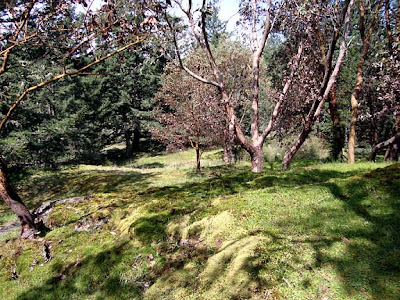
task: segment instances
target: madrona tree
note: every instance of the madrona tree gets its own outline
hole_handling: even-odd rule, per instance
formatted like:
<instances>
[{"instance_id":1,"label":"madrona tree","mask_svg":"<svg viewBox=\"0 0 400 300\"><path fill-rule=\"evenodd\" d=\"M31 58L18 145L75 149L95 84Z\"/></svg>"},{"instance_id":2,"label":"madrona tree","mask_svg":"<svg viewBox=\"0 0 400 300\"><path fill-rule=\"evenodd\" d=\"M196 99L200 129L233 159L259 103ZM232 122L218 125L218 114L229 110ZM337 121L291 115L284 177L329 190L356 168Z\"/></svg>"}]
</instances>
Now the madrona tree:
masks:
<instances>
[{"instance_id":1,"label":"madrona tree","mask_svg":"<svg viewBox=\"0 0 400 300\"><path fill-rule=\"evenodd\" d=\"M196 7L191 0L185 1L172 1L181 11L187 25L195 40L195 45L201 48L208 61L211 76L203 76L186 65L183 59L183 43L180 39L182 31L182 25L166 15L166 20L172 33L173 42L175 46L177 60L181 68L185 70L188 74L202 83L215 86L220 94L220 100L224 107L225 113L229 126L229 133L234 134L241 147L250 154L253 172L261 172L263 165L263 152L262 147L267 136L271 133L283 102L289 89L303 51L303 44L300 38L297 42L297 52L289 64L289 73L270 116L269 123L261 129L259 100L260 92L260 60L268 38L272 31L274 23L280 16L279 8L276 8L270 0L260 1L255 0L242 2L241 10L244 39L250 41L249 47L251 51L250 77L252 81L250 97L251 105L251 115L250 136L246 136L245 131L238 117L234 107L232 97L235 87L228 87L226 75L218 64L217 58L211 46L207 32L207 16L211 13L207 1L203 0L200 7Z\"/></svg>"},{"instance_id":2,"label":"madrona tree","mask_svg":"<svg viewBox=\"0 0 400 300\"><path fill-rule=\"evenodd\" d=\"M312 38L307 39L307 47L309 51L305 57L306 64L302 64L302 69L298 78L294 92L293 99L307 104L304 108L302 115L303 125L300 133L298 136L286 151L282 163L282 169L288 169L294 156L303 144L310 133L315 123L319 118L333 86L337 78L347 50L348 44L347 36L349 31L354 2L354 0L346 0L341 3L341 7L331 7L333 15L337 15L337 19L325 25L333 29L326 31L331 33L327 40L318 39L319 26L321 26L321 20L319 16L312 13L313 4L305 3L304 8L310 13L309 17L315 25L306 27L306 33ZM319 71L318 57L323 58L323 72ZM329 45L325 54L325 51L323 45ZM313 55L316 51L321 51L319 55ZM340 44L337 54L337 45L340 40ZM307 86L309 86L309 92L305 92ZM311 5L311 7L306 6Z\"/></svg>"},{"instance_id":3,"label":"madrona tree","mask_svg":"<svg viewBox=\"0 0 400 300\"><path fill-rule=\"evenodd\" d=\"M361 41L360 57L358 63L356 73L356 83L351 96L351 103L352 113L348 145L348 162L352 164L355 162L356 127L358 114L359 98L363 82L363 69L369 50L372 36L375 31L375 28L380 18L381 10L384 0L376 1L367 1L367 7L364 3L364 0L358 0L359 16L359 30Z\"/></svg>"}]
</instances>

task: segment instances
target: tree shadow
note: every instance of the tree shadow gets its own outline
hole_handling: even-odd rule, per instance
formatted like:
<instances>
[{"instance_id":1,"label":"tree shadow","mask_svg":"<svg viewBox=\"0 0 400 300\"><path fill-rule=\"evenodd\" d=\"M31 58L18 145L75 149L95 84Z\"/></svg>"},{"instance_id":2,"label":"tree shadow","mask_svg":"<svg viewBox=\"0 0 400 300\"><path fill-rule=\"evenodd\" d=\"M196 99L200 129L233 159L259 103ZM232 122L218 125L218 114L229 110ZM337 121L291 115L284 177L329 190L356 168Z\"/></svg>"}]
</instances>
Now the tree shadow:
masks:
<instances>
[{"instance_id":1,"label":"tree shadow","mask_svg":"<svg viewBox=\"0 0 400 300\"><path fill-rule=\"evenodd\" d=\"M232 195L251 190L263 189L268 187L291 186L296 186L312 184L320 184L332 179L343 179L351 177L358 174L361 174L366 171L362 169L342 172L334 170L321 170L317 169L290 171L286 172L280 171L271 171L267 170L261 173L253 173L247 169L219 167L208 168L208 171L199 176L198 174L189 174L190 177L198 177L200 182L191 182L176 186L152 187L138 194L144 197L149 197L161 199L168 199L176 201L180 207L182 204L185 208L185 203L190 205L197 204L194 200L203 200L209 198L226 195ZM183 204L179 201L185 199L191 199Z\"/></svg>"},{"instance_id":2,"label":"tree shadow","mask_svg":"<svg viewBox=\"0 0 400 300\"><path fill-rule=\"evenodd\" d=\"M343 208L336 209L328 208L318 211L318 215L299 222L305 231L316 231L331 238L322 241L305 241L315 249L315 263L311 268L319 268L323 265L333 265L342 277L341 283L349 295L357 293L365 294L374 299L397 299L400 295L400 280L400 222L400 165L397 164L343 181L339 180L322 183L321 186L328 188L332 195L343 203L346 215L343 214ZM327 253L327 249L339 244L345 247L340 256ZM326 224L335 224L329 229L322 229L332 225Z\"/></svg>"},{"instance_id":3,"label":"tree shadow","mask_svg":"<svg viewBox=\"0 0 400 300\"><path fill-rule=\"evenodd\" d=\"M141 193L141 197L151 199L146 208L151 217L141 217L131 224L131 236L135 236L145 245L168 245L160 252L167 258L164 262L166 266L161 273L153 278L154 282L168 283L169 291L182 288L179 284L185 286L198 284L191 279L203 276L208 285L213 286L222 281L238 295L248 296L249 289L235 281L234 276L229 277L227 267L235 264L237 254L245 250L248 243L240 246L234 246L240 239L233 244L220 248L212 246L206 250L196 244L196 235L188 236L189 250L182 250L181 242L186 243L179 237L170 237L167 232L167 227L170 222L183 216L189 216L193 221L219 212L210 204L216 197L233 195L252 190L263 189L267 187L287 187L305 185L315 185L323 187L332 186L331 179L346 179L366 171L358 170L343 172L332 170L298 170L294 172L266 171L260 174L255 174L248 171L238 170L231 171L218 168L210 168L201 175L195 174L189 175L200 177L201 182L188 183L178 186L173 186L150 188ZM241 271L253 275L250 279L243 279L246 284L252 286L253 291L272 287L284 277L284 271L271 263L271 267L276 273L271 281L267 281L259 274L265 269L263 260L268 260L265 254L254 254L244 257L236 271L240 278ZM315 249L317 254L315 265L306 266L306 268L318 268L326 259L323 254L324 249L341 240L341 236L353 237L347 232L334 232L331 236L297 241L295 243L307 243ZM272 251L289 251L293 245L289 241L270 232L263 231L254 232L242 239L254 236L267 236L272 239L269 246L263 249L268 253ZM323 219L318 215L315 220L305 220L305 226L314 227L324 227ZM216 257L221 257L220 266L207 272L207 266L211 261L215 263ZM155 292L153 288L154 299L167 295ZM345 261L337 269L348 266L349 262ZM158 283L156 288L166 289ZM226 249L231 249L230 254L225 253ZM296 266L287 265L288 270ZM288 217L284 222L292 222ZM341 222L339 214L337 222ZM194 262L197 267L191 267ZM345 274L346 270L340 271ZM275 242L275 246L270 245ZM168 294L168 290L163 291Z\"/></svg>"},{"instance_id":4,"label":"tree shadow","mask_svg":"<svg viewBox=\"0 0 400 300\"><path fill-rule=\"evenodd\" d=\"M130 246L126 241L104 250L97 254L88 256L81 260L76 260L66 265L60 262L53 263L51 273L56 274L41 285L30 289L17 296L15 299L21 300L30 299L73 299L85 297L94 297L97 299L102 299L106 298L113 299L133 299L130 297L142 294L143 288L137 283L121 279L118 273L118 267L123 261L123 254Z\"/></svg>"},{"instance_id":5,"label":"tree shadow","mask_svg":"<svg viewBox=\"0 0 400 300\"><path fill-rule=\"evenodd\" d=\"M98 254L86 256L83 260L65 265L61 263L54 266L54 276L42 285L25 292L16 299L44 299L89 297L122 299L142 296L148 288L149 299L168 298L168 294L189 286L196 288L202 285L216 291L222 286L227 295L246 298L250 292L272 288L285 279L285 270L296 270L296 265L286 261L271 261L272 252L294 252L290 254L300 262L301 251L293 249L304 243L315 250L315 260L306 269L317 270L326 264L333 265L343 278L342 283L350 296L357 291L377 299L382 298L395 298L396 291L385 285L387 281L399 278L400 270L399 215L399 165L393 169L378 170L362 176L350 178L366 171L360 169L348 172L315 169L284 172L267 170L259 175L240 169L211 168L201 175L198 182L192 182L177 186L147 188L146 181L154 174L112 174L94 175L97 183L105 183L96 190L102 192L124 189L132 190L134 184L140 184L139 200L147 213L130 223L129 234L146 248L154 248L162 258L162 265L154 267L139 284L134 280L124 280L122 275L112 271L128 256L125 252L130 245L124 244L107 249ZM316 236L292 240L264 229L252 232L222 245L204 245L195 232L186 238L170 236L166 228L171 222L185 216L196 220L219 213L211 202L216 198L269 187L296 187L302 185L311 185L327 189L334 197L342 202L346 211L356 216L360 223L341 226L348 220L343 215L343 208L334 209L323 207L313 216L297 220L286 216L282 222L295 224L304 232L313 232ZM325 250L341 242L346 248L346 253L340 257L331 255ZM266 265L273 274L268 281L263 273ZM331 228L327 228L328 222L337 224ZM306 288L310 283L304 278L303 284ZM373 199L382 204L372 203ZM371 193L377 197L371 199Z\"/></svg>"},{"instance_id":6,"label":"tree shadow","mask_svg":"<svg viewBox=\"0 0 400 300\"><path fill-rule=\"evenodd\" d=\"M72 171L52 173L29 178L29 182L24 184L24 190L29 190L29 193L24 194L23 199L29 208L33 208L39 205L46 200L54 200L63 197L70 197L92 195L98 193L109 193L126 191L133 192L137 190L145 188L148 184L147 179L151 178L154 174L150 173L145 174L133 171L103 170L99 171L95 170L76 171Z\"/></svg>"}]
</instances>

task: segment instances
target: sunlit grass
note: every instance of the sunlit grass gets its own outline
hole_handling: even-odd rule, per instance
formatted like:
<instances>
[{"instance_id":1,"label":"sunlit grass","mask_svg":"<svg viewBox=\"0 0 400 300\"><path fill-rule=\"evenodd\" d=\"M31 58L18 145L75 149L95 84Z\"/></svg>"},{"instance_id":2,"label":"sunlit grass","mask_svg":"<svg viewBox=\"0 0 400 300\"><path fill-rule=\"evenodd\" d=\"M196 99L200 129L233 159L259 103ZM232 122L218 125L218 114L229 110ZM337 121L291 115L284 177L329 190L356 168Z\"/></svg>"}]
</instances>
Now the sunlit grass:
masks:
<instances>
[{"instance_id":1,"label":"sunlit grass","mask_svg":"<svg viewBox=\"0 0 400 300\"><path fill-rule=\"evenodd\" d=\"M400 242L398 234L400 230L400 165L364 162L353 165L300 160L293 163L293 168L286 172L281 171L279 162L266 163L262 174L250 173L248 162L229 167L222 166L220 150L203 153L203 169L201 173L194 172L194 151L187 151L158 156L144 156L123 166L92 166L84 165L62 168L56 171L42 170L29 171L15 178L19 192L30 208L38 206L41 202L78 196L91 196L84 201L56 205L46 223L53 229L43 239L51 242L52 259L47 263L43 256L43 241L23 241L14 237L15 233L0 239L0 293L3 299L276 299L322 299L398 299L400 294ZM4 223L14 219L6 208L1 205L0 220ZM14 270L19 278L12 279Z\"/></svg>"}]
</instances>

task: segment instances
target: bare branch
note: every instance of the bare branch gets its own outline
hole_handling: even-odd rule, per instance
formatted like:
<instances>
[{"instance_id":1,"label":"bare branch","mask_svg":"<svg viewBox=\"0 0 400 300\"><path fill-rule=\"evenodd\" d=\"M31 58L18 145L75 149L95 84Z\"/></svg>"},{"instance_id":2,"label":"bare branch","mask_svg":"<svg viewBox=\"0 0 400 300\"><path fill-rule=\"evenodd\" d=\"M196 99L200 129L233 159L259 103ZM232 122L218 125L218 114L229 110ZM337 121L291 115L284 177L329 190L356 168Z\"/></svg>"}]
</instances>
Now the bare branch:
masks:
<instances>
[{"instance_id":1,"label":"bare branch","mask_svg":"<svg viewBox=\"0 0 400 300\"><path fill-rule=\"evenodd\" d=\"M33 0L27 8L26 11L23 16L22 19L21 23L17 26L17 29L11 41L14 42L16 41L21 31L27 22L29 18L31 12L33 8L37 1L38 0ZM5 51L3 55L3 59L1 68L0 69L0 75L4 73L6 69L6 66L10 51L14 46L10 47L8 47Z\"/></svg>"},{"instance_id":2,"label":"bare branch","mask_svg":"<svg viewBox=\"0 0 400 300\"><path fill-rule=\"evenodd\" d=\"M189 75L203 83L212 85L218 88L221 88L221 85L216 82L207 79L197 74L184 65L180 52L176 37L176 32L171 23L166 13L164 14L165 18L173 36L173 40L175 51L176 54L178 59L179 65L182 69L186 71Z\"/></svg>"}]
</instances>

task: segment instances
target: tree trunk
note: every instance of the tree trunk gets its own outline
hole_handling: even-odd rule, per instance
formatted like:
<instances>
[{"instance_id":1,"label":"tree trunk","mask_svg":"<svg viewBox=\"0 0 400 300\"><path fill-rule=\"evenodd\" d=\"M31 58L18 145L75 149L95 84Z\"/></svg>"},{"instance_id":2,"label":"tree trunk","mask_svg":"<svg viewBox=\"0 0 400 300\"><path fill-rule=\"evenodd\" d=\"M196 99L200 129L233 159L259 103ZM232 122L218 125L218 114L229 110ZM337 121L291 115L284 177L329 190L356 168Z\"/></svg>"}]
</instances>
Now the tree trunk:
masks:
<instances>
[{"instance_id":1,"label":"tree trunk","mask_svg":"<svg viewBox=\"0 0 400 300\"><path fill-rule=\"evenodd\" d=\"M282 162L282 168L283 170L287 170L290 168L291 162L294 156L301 147L305 141L311 131L313 123L312 119L309 119L304 126L302 131L295 143L294 145L285 152Z\"/></svg>"},{"instance_id":2,"label":"tree trunk","mask_svg":"<svg viewBox=\"0 0 400 300\"><path fill-rule=\"evenodd\" d=\"M223 156L224 164L226 165L230 165L229 148L229 146L226 140L226 138L224 138Z\"/></svg>"},{"instance_id":3,"label":"tree trunk","mask_svg":"<svg viewBox=\"0 0 400 300\"><path fill-rule=\"evenodd\" d=\"M196 171L199 172L200 172L201 168L200 159L201 159L201 155L199 145L199 137L196 137L196 143L195 147L196 153Z\"/></svg>"},{"instance_id":4,"label":"tree trunk","mask_svg":"<svg viewBox=\"0 0 400 300\"><path fill-rule=\"evenodd\" d=\"M380 143L374 147L373 148L370 155L370 161L375 161L377 153L379 150L385 147L390 146L392 145L397 151L396 151L392 154L394 159L395 158L397 159L396 155L398 155L398 144L400 143L400 133L398 133L394 136L393 136L389 139L381 143Z\"/></svg>"},{"instance_id":5,"label":"tree trunk","mask_svg":"<svg viewBox=\"0 0 400 300\"><path fill-rule=\"evenodd\" d=\"M224 161L225 165L229 165L234 163L233 145L234 137L234 127L229 125L229 120L227 120L227 124L225 129L224 132Z\"/></svg>"},{"instance_id":6,"label":"tree trunk","mask_svg":"<svg viewBox=\"0 0 400 300\"><path fill-rule=\"evenodd\" d=\"M343 158L343 150L345 137L344 134L344 129L342 125L341 125L336 96L335 93L335 87L333 86L330 92L328 97L329 103L329 108L332 122L332 126L333 144L331 149L331 153L332 157L335 161Z\"/></svg>"},{"instance_id":7,"label":"tree trunk","mask_svg":"<svg viewBox=\"0 0 400 300\"><path fill-rule=\"evenodd\" d=\"M351 0L346 2L341 15L339 24L343 24L341 26L337 28L332 37L327 58L325 72L321 83L320 98L315 98L307 116L301 132L294 144L286 151L282 161L282 169L286 170L290 168L291 160L303 144L311 131L313 125L320 115L326 101L339 73L343 60L347 50L347 45L346 38L349 30L350 20L352 13L352 7L355 0ZM343 35L338 56L337 55L335 66L332 72L331 65L333 60L335 47L339 34L339 28L343 25Z\"/></svg>"},{"instance_id":8,"label":"tree trunk","mask_svg":"<svg viewBox=\"0 0 400 300\"><path fill-rule=\"evenodd\" d=\"M396 143L390 144L387 148L384 159L386 161L397 161L399 157L400 141L400 140Z\"/></svg>"},{"instance_id":9,"label":"tree trunk","mask_svg":"<svg viewBox=\"0 0 400 300\"><path fill-rule=\"evenodd\" d=\"M385 153L384 160L385 161L389 161L390 159L391 153L393 149L392 144L390 144L387 148ZM371 151L370 161L375 161L376 155L378 153L376 153L373 155Z\"/></svg>"},{"instance_id":10,"label":"tree trunk","mask_svg":"<svg viewBox=\"0 0 400 300\"><path fill-rule=\"evenodd\" d=\"M134 130L134 134L132 144L132 148L134 152L138 152L139 151L139 147L140 139L141 135L139 126L136 126Z\"/></svg>"},{"instance_id":11,"label":"tree trunk","mask_svg":"<svg viewBox=\"0 0 400 300\"><path fill-rule=\"evenodd\" d=\"M358 112L358 99L361 89L363 82L363 67L369 50L371 37L378 20L380 7L382 6L383 0L378 3L374 16L367 34L365 34L365 9L362 0L358 1L359 7L359 29L361 37L362 43L361 56L358 63L357 69L356 84L351 97L352 116L351 121L349 137L348 146L348 163L353 164L355 163L355 155L356 133L356 127Z\"/></svg>"},{"instance_id":12,"label":"tree trunk","mask_svg":"<svg viewBox=\"0 0 400 300\"><path fill-rule=\"evenodd\" d=\"M133 153L132 139L132 131L130 129L126 129L124 134L125 136L125 141L126 147L125 154L126 158L131 158Z\"/></svg>"},{"instance_id":13,"label":"tree trunk","mask_svg":"<svg viewBox=\"0 0 400 300\"><path fill-rule=\"evenodd\" d=\"M254 152L253 150L250 154L251 158L251 163L252 167L251 168L252 172L257 173L261 172L263 167L263 153L262 146L260 147L255 147Z\"/></svg>"},{"instance_id":14,"label":"tree trunk","mask_svg":"<svg viewBox=\"0 0 400 300\"><path fill-rule=\"evenodd\" d=\"M391 161L398 161L399 157L400 140L399 138L396 144L395 142L392 146L392 148L390 158Z\"/></svg>"},{"instance_id":15,"label":"tree trunk","mask_svg":"<svg viewBox=\"0 0 400 300\"><path fill-rule=\"evenodd\" d=\"M11 209L18 217L21 223L21 238L28 238L33 236L33 235L38 233L34 222L34 218L22 201L8 180L8 172L6 164L4 160L0 156L0 196Z\"/></svg>"},{"instance_id":16,"label":"tree trunk","mask_svg":"<svg viewBox=\"0 0 400 300\"><path fill-rule=\"evenodd\" d=\"M399 142L395 143L393 143L388 146L385 155L384 160L387 161L397 161L398 159L398 152L400 147ZM400 133L400 114L398 114L396 118L396 121L392 129L392 136L394 136L399 133Z\"/></svg>"},{"instance_id":17,"label":"tree trunk","mask_svg":"<svg viewBox=\"0 0 400 300\"><path fill-rule=\"evenodd\" d=\"M353 94L351 97L351 101L352 113L350 129L348 144L348 163L353 164L355 163L355 154L356 132L356 127L358 112L358 95L359 89L358 92ZM357 76L357 82L359 82L359 88L361 88L362 78L362 74L361 76Z\"/></svg>"}]
</instances>

